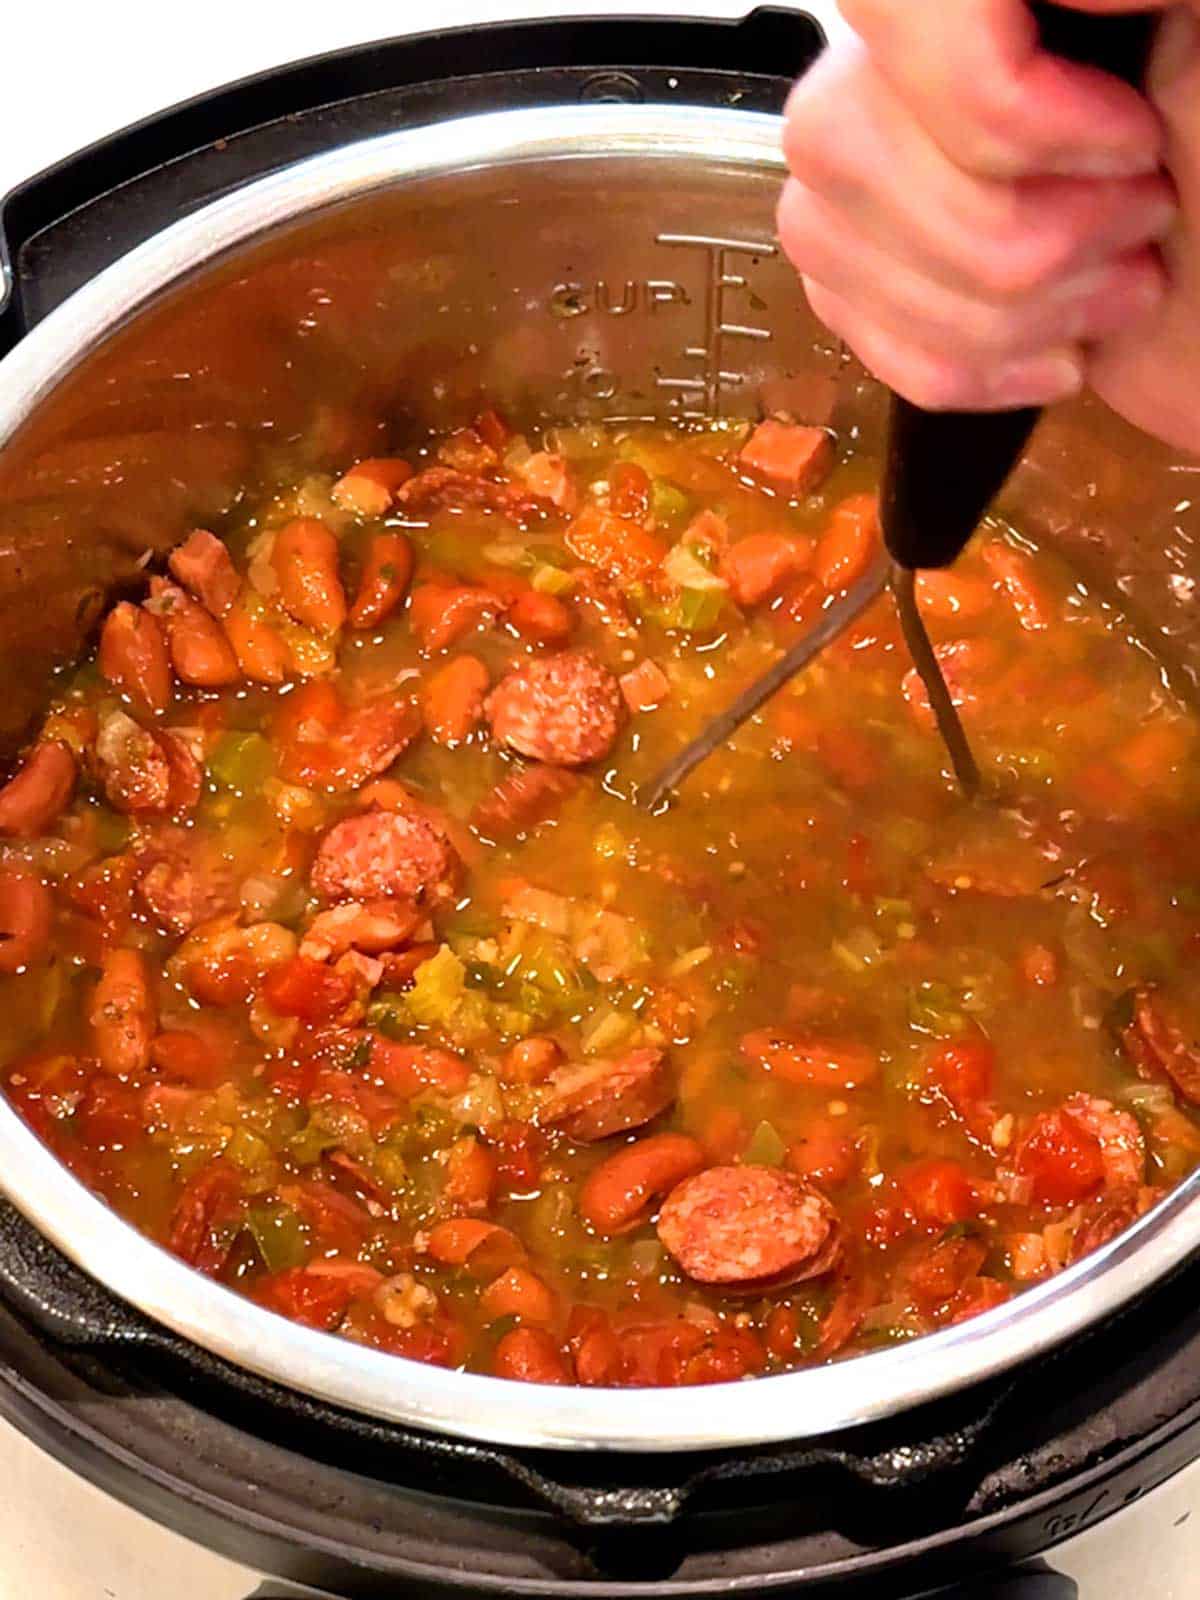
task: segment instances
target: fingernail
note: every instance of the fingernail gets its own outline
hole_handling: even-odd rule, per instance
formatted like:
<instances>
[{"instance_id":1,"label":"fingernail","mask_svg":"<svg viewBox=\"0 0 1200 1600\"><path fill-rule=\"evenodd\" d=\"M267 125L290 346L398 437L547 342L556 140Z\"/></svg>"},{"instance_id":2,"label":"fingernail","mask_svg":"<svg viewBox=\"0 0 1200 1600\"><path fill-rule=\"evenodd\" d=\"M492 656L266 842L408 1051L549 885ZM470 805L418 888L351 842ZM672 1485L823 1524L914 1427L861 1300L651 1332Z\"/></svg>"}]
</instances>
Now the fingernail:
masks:
<instances>
[{"instance_id":1,"label":"fingernail","mask_svg":"<svg viewBox=\"0 0 1200 1600\"><path fill-rule=\"evenodd\" d=\"M999 406L1047 405L1079 393L1085 383L1082 357L1063 353L1040 356L1002 368L996 374L988 387L994 403Z\"/></svg>"}]
</instances>

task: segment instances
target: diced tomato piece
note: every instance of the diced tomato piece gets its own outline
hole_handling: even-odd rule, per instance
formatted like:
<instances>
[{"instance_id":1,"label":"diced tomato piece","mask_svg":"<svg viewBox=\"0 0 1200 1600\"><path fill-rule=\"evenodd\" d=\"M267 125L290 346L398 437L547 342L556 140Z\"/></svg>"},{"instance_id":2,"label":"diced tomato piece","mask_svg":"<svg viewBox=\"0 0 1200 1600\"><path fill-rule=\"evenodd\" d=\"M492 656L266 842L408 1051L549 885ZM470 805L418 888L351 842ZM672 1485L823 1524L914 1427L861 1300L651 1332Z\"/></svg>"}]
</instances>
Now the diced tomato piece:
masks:
<instances>
[{"instance_id":1,"label":"diced tomato piece","mask_svg":"<svg viewBox=\"0 0 1200 1600\"><path fill-rule=\"evenodd\" d=\"M501 599L492 591L480 586L455 585L429 582L417 587L410 597L408 617L411 628L423 649L430 652L446 648L477 627L487 618L497 614L504 608Z\"/></svg>"},{"instance_id":2,"label":"diced tomato piece","mask_svg":"<svg viewBox=\"0 0 1200 1600\"><path fill-rule=\"evenodd\" d=\"M1021 975L1026 982L1037 987L1051 987L1059 981L1060 973L1060 961L1057 953L1052 947L1038 943L1027 946L1019 958L1019 968Z\"/></svg>"},{"instance_id":3,"label":"diced tomato piece","mask_svg":"<svg viewBox=\"0 0 1200 1600\"><path fill-rule=\"evenodd\" d=\"M1100 1143L1073 1118L1058 1110L1039 1114L1018 1147L1015 1164L1018 1172L1032 1181L1032 1198L1035 1204L1050 1206L1071 1206L1091 1197L1103 1187L1105 1172Z\"/></svg>"},{"instance_id":4,"label":"diced tomato piece","mask_svg":"<svg viewBox=\"0 0 1200 1600\"><path fill-rule=\"evenodd\" d=\"M646 578L658 569L667 552L664 543L633 521L616 515L596 505L588 505L572 523L566 533L566 544L580 560L603 571L620 583L630 583Z\"/></svg>"},{"instance_id":5,"label":"diced tomato piece","mask_svg":"<svg viewBox=\"0 0 1200 1600\"><path fill-rule=\"evenodd\" d=\"M489 1130L486 1137L497 1157L496 1178L500 1192L514 1194L529 1193L538 1186L546 1144L544 1135L530 1124L510 1119Z\"/></svg>"},{"instance_id":6,"label":"diced tomato piece","mask_svg":"<svg viewBox=\"0 0 1200 1600\"><path fill-rule=\"evenodd\" d=\"M613 1386L620 1376L621 1354L617 1337L604 1313L593 1307L575 1306L571 1310L567 1326L567 1341L574 1359L576 1381L587 1386Z\"/></svg>"},{"instance_id":7,"label":"diced tomato piece","mask_svg":"<svg viewBox=\"0 0 1200 1600\"><path fill-rule=\"evenodd\" d=\"M215 1277L224 1265L234 1242L236 1223L244 1207L243 1179L237 1168L217 1158L196 1173L183 1188L171 1216L168 1233L168 1248L202 1273Z\"/></svg>"},{"instance_id":8,"label":"diced tomato piece","mask_svg":"<svg viewBox=\"0 0 1200 1600\"><path fill-rule=\"evenodd\" d=\"M256 1299L267 1308L306 1326L326 1331L337 1328L353 1299L371 1292L381 1281L381 1275L373 1269L353 1263L323 1262L315 1266L291 1268L271 1275L259 1281L255 1288ZM331 1271L336 1266L344 1270Z\"/></svg>"},{"instance_id":9,"label":"diced tomato piece","mask_svg":"<svg viewBox=\"0 0 1200 1600\"><path fill-rule=\"evenodd\" d=\"M657 709L667 698L670 692L670 681L664 671L653 660L646 658L618 679L621 691L630 710L636 713Z\"/></svg>"},{"instance_id":10,"label":"diced tomato piece","mask_svg":"<svg viewBox=\"0 0 1200 1600\"><path fill-rule=\"evenodd\" d=\"M783 535L765 533L748 536L729 546L720 557L718 572L725 580L735 601L742 606L754 606L780 591L788 579L803 568L811 557L811 551L798 541Z\"/></svg>"},{"instance_id":11,"label":"diced tomato piece","mask_svg":"<svg viewBox=\"0 0 1200 1600\"><path fill-rule=\"evenodd\" d=\"M649 510L652 488L652 483L649 475L642 466L634 462L622 461L615 464L609 474L611 510L620 518L643 520Z\"/></svg>"},{"instance_id":12,"label":"diced tomato piece","mask_svg":"<svg viewBox=\"0 0 1200 1600\"><path fill-rule=\"evenodd\" d=\"M920 1309L929 1313L953 1299L966 1282L979 1272L988 1252L981 1240L963 1237L938 1240L922 1245L917 1256L905 1265L902 1276L904 1284Z\"/></svg>"},{"instance_id":13,"label":"diced tomato piece","mask_svg":"<svg viewBox=\"0 0 1200 1600\"><path fill-rule=\"evenodd\" d=\"M91 1148L128 1149L144 1132L142 1105L144 1090L105 1074L91 1081L77 1114L87 1143Z\"/></svg>"},{"instance_id":14,"label":"diced tomato piece","mask_svg":"<svg viewBox=\"0 0 1200 1600\"><path fill-rule=\"evenodd\" d=\"M310 1023L329 1020L343 1010L355 996L352 978L334 968L303 955L297 955L285 964L272 970L265 979L262 990L263 997L271 1009L284 1016L296 1017Z\"/></svg>"},{"instance_id":15,"label":"diced tomato piece","mask_svg":"<svg viewBox=\"0 0 1200 1600\"><path fill-rule=\"evenodd\" d=\"M991 1094L995 1064L995 1051L989 1041L980 1034L940 1043L933 1048L927 1059L929 1075L957 1111L963 1113L987 1100Z\"/></svg>"},{"instance_id":16,"label":"diced tomato piece","mask_svg":"<svg viewBox=\"0 0 1200 1600\"><path fill-rule=\"evenodd\" d=\"M1011 1296L1011 1290L997 1280L989 1277L978 1276L968 1280L950 1303L943 1319L947 1325L954 1325L970 1319L1006 1302Z\"/></svg>"},{"instance_id":17,"label":"diced tomato piece","mask_svg":"<svg viewBox=\"0 0 1200 1600\"><path fill-rule=\"evenodd\" d=\"M969 1176L959 1164L947 1159L932 1158L917 1163L902 1171L898 1177L899 1186L905 1200L919 1222L926 1225L944 1227L970 1219L977 1214L976 1196Z\"/></svg>"}]
</instances>

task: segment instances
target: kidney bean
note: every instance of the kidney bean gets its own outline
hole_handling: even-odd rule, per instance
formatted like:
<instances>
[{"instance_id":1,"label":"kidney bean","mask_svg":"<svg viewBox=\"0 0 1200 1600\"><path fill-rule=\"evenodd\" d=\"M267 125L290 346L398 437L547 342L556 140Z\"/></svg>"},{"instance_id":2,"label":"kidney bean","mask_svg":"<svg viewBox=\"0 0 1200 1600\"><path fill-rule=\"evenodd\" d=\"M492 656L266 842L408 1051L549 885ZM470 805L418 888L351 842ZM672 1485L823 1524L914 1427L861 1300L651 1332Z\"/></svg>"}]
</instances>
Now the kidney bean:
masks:
<instances>
[{"instance_id":1,"label":"kidney bean","mask_svg":"<svg viewBox=\"0 0 1200 1600\"><path fill-rule=\"evenodd\" d=\"M96 986L89 1015L95 1051L103 1069L118 1076L127 1076L144 1071L150 1063L152 1042L156 1029L156 1013L145 959L138 951L119 947L106 955L100 978Z\"/></svg>"},{"instance_id":2,"label":"kidney bean","mask_svg":"<svg viewBox=\"0 0 1200 1600\"><path fill-rule=\"evenodd\" d=\"M45 833L64 811L73 794L76 776L75 758L68 746L58 741L45 741L34 746L17 772L0 790L0 835L32 837Z\"/></svg>"},{"instance_id":3,"label":"kidney bean","mask_svg":"<svg viewBox=\"0 0 1200 1600\"><path fill-rule=\"evenodd\" d=\"M568 1363L552 1337L543 1328L523 1325L509 1331L498 1342L493 1357L493 1371L496 1376L533 1383L561 1385L572 1381Z\"/></svg>"},{"instance_id":4,"label":"kidney bean","mask_svg":"<svg viewBox=\"0 0 1200 1600\"><path fill-rule=\"evenodd\" d=\"M298 622L322 634L333 634L345 624L347 612L345 596L338 569L339 544L333 533L318 519L298 518L290 522L276 534L271 553L271 564L279 585L279 600L285 610Z\"/></svg>"},{"instance_id":5,"label":"kidney bean","mask_svg":"<svg viewBox=\"0 0 1200 1600\"><path fill-rule=\"evenodd\" d=\"M0 871L0 973L20 972L40 961L47 952L52 922L52 902L50 892L46 885L30 871L17 867L1 866Z\"/></svg>"},{"instance_id":6,"label":"kidney bean","mask_svg":"<svg viewBox=\"0 0 1200 1600\"><path fill-rule=\"evenodd\" d=\"M701 1169L706 1161L703 1147L694 1139L679 1133L663 1133L638 1140L607 1157L586 1179L579 1194L579 1214L594 1231L609 1237L631 1231L647 1219L655 1199L670 1192L675 1186Z\"/></svg>"}]
</instances>

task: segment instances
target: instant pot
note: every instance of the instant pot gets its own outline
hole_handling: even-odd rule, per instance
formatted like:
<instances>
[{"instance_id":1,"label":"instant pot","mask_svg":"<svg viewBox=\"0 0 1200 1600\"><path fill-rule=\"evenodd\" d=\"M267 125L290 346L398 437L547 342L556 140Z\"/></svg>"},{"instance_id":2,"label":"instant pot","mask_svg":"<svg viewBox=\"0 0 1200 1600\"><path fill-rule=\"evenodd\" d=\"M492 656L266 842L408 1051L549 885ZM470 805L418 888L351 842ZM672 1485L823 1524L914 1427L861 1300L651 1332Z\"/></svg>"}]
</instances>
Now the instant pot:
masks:
<instances>
[{"instance_id":1,"label":"instant pot","mask_svg":"<svg viewBox=\"0 0 1200 1600\"><path fill-rule=\"evenodd\" d=\"M81 648L108 598L192 524L220 524L261 452L298 435L331 466L470 416L483 398L517 417L694 418L790 408L868 453L878 444L881 395L814 324L772 234L773 201L782 173L776 120L791 79L820 52L820 29L802 13L766 7L739 23L596 19L510 25L375 44L234 85L97 145L8 196L0 216L7 294L0 326L0 743L15 750L54 670ZM548 1390L418 1366L283 1322L191 1272L108 1213L0 1103L0 1413L109 1492L238 1560L335 1595L989 1594L1067 1600L1074 1586L1027 1560L1137 1498L1200 1453L1200 1213L1191 1179L1113 1244L1008 1306L928 1340L806 1373L696 1391ZM1084 580L1112 597L1186 693L1200 676L1192 465L1171 457L1090 401L1049 418L1007 496L1022 525L1066 548Z\"/></svg>"}]
</instances>

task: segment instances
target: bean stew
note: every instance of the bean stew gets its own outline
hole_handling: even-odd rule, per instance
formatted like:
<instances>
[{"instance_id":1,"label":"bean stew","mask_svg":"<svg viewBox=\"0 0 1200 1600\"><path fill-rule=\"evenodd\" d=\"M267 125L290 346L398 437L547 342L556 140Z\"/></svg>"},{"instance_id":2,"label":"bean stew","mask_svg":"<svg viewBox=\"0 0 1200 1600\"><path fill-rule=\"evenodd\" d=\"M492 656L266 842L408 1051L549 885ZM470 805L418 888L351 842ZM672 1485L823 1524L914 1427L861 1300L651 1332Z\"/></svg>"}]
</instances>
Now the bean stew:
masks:
<instances>
[{"instance_id":1,"label":"bean stew","mask_svg":"<svg viewBox=\"0 0 1200 1600\"><path fill-rule=\"evenodd\" d=\"M1200 861L1194 843L1200 776L1198 725L1114 612L1052 554L992 521L955 569L919 578L919 600L988 786L976 804L958 796L887 596L699 770L659 815L635 808L637 788L866 568L879 537L869 466L825 432L781 416L748 426L562 428L526 437L491 411L452 435L327 476L280 450L223 527L190 530L104 618L94 655L59 679L37 735L0 794L0 1081L11 1104L84 1185L191 1266L285 1317L400 1356L524 1380L595 1385L690 1385L787 1370L913 1338L988 1310L1110 1240L1195 1166L1200 1150Z\"/></svg>"}]
</instances>

